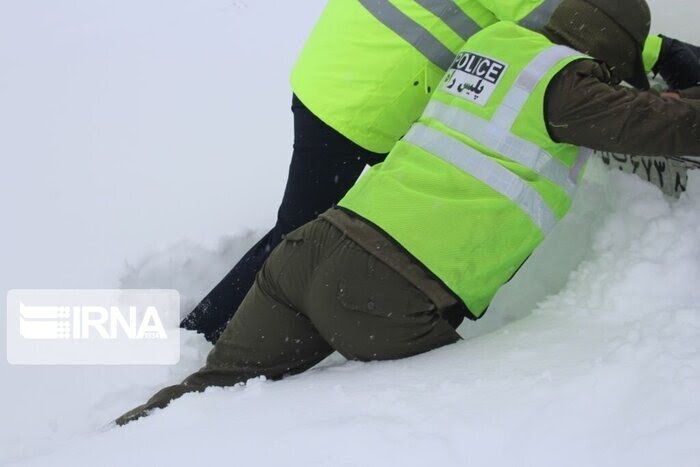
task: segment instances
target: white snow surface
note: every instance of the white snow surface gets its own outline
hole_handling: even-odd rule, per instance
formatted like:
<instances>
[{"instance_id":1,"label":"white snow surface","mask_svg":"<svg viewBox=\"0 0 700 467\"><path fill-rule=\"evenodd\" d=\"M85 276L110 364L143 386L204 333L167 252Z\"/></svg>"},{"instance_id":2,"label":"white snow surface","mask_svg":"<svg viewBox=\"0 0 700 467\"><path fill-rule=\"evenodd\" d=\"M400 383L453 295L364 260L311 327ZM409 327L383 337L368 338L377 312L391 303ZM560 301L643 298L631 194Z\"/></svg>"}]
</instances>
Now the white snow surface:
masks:
<instances>
[{"instance_id":1,"label":"white snow surface","mask_svg":"<svg viewBox=\"0 0 700 467\"><path fill-rule=\"evenodd\" d=\"M168 408L123 428L106 428L107 422L143 401L162 386L176 382L200 366L210 347L198 334L182 332L182 361L174 367L19 367L0 360L0 466L294 465L697 466L700 456L700 173L691 173L689 192L676 202L640 180L592 163L571 212L500 294L482 321L462 325L460 343L402 361L359 363L333 356L307 373L276 382L252 380L247 385L184 396ZM4 223L0 235L0 292L15 288L170 287L180 290L186 313L271 223L282 191L291 147L288 72L323 3L318 0L285 3L220 0L71 0L3 0L0 4L0 142L0 206ZM700 43L694 24L700 8L687 0L652 1L656 30ZM0 319L0 347L5 348L5 322Z\"/></svg>"}]
</instances>

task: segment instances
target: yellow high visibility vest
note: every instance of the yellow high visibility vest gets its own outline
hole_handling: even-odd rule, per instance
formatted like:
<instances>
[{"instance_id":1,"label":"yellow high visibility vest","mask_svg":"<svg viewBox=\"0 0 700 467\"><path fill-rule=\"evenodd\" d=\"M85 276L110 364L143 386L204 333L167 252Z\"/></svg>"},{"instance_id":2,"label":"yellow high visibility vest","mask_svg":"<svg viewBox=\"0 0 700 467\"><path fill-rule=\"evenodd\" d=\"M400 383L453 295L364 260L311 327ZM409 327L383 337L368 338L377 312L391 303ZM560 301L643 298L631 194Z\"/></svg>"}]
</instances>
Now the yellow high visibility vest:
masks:
<instances>
[{"instance_id":1,"label":"yellow high visibility vest","mask_svg":"<svg viewBox=\"0 0 700 467\"><path fill-rule=\"evenodd\" d=\"M499 287L511 277L569 208L583 165L590 154L589 150L553 141L549 134L544 113L546 91L553 77L567 65L586 56L570 48L553 44L544 36L509 22L501 22L483 30L468 41L439 85L422 116L389 154L385 162L370 169L339 203L339 207L349 210L381 229L428 269L463 302L471 319L478 319L482 315Z\"/></svg>"}]
</instances>

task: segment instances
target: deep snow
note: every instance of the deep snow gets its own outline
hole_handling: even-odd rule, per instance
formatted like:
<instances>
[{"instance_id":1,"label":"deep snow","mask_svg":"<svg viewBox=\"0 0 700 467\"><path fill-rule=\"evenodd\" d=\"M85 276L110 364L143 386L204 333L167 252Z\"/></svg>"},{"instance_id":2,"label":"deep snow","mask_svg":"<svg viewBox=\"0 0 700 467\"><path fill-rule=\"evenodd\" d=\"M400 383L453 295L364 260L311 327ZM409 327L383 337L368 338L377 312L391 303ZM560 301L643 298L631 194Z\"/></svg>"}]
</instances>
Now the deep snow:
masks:
<instances>
[{"instance_id":1,"label":"deep snow","mask_svg":"<svg viewBox=\"0 0 700 467\"><path fill-rule=\"evenodd\" d=\"M700 402L697 395L700 379L700 174L691 174L689 194L674 202L639 180L592 164L572 212L497 298L484 320L460 327L464 342L403 361L361 364L333 357L311 372L279 382L252 381L248 385L183 397L169 408L122 429L102 430L108 421L147 398L157 388L180 379L200 365L209 347L199 336L183 332L183 360L176 367L12 367L0 360L0 465L181 465L192 462L244 465L650 465L694 466L700 462ZM296 4L214 0L199 1L3 0L0 5L0 150L7 169L0 172L0 206L4 221L0 246L0 289L51 287L174 287L181 291L187 311L270 222L283 186L291 142L287 73L323 2L317 0ZM655 29L700 42L693 20L700 8L686 1L655 1ZM5 347L5 322L0 319L0 346Z\"/></svg>"}]
</instances>

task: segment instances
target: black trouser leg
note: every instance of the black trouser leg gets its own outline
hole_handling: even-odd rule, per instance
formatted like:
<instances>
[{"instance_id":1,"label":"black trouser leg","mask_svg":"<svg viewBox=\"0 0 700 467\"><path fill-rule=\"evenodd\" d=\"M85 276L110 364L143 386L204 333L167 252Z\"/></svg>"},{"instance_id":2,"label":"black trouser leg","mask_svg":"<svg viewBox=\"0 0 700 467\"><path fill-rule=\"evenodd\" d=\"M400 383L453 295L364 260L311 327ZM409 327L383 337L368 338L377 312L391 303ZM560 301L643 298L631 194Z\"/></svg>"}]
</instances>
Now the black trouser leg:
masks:
<instances>
[{"instance_id":1,"label":"black trouser leg","mask_svg":"<svg viewBox=\"0 0 700 467\"><path fill-rule=\"evenodd\" d=\"M237 310L254 281L256 274L272 250L280 243L282 236L310 221L339 201L358 178L366 164L374 164L383 160L384 156L366 151L325 124L308 110L295 96L292 105L294 116L294 149L284 196L278 214L276 225L254 246L245 254L233 268L192 311L181 323L181 327L203 333L209 341L216 342L227 323Z\"/></svg>"},{"instance_id":2,"label":"black trouser leg","mask_svg":"<svg viewBox=\"0 0 700 467\"><path fill-rule=\"evenodd\" d=\"M685 43L675 39L664 37L662 49L659 61L654 70L662 76L671 89L681 90L700 85L700 47Z\"/></svg>"}]
</instances>

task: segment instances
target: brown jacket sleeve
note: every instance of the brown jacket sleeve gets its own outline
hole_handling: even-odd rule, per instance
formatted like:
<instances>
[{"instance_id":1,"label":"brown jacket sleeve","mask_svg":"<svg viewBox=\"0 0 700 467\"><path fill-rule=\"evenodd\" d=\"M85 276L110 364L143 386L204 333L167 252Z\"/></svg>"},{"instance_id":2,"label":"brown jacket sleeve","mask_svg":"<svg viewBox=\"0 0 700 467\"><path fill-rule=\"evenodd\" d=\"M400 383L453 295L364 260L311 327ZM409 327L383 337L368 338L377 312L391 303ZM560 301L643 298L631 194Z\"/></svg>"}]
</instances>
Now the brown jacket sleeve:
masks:
<instances>
[{"instance_id":1,"label":"brown jacket sleeve","mask_svg":"<svg viewBox=\"0 0 700 467\"><path fill-rule=\"evenodd\" d=\"M573 144L603 151L644 156L700 156L700 100L676 99L661 96L654 91L645 92L610 84L610 74L606 66L592 60L580 60L569 65L553 79L547 91L545 110L549 132L555 141Z\"/></svg>"}]
</instances>

